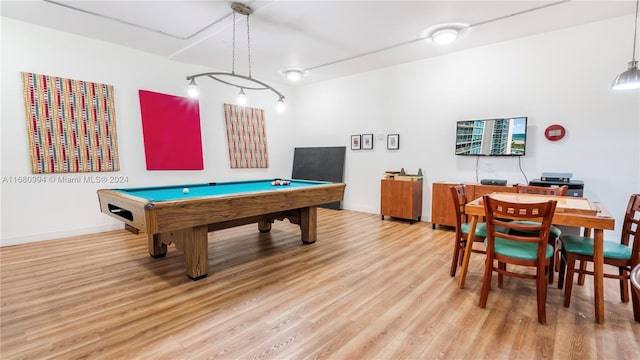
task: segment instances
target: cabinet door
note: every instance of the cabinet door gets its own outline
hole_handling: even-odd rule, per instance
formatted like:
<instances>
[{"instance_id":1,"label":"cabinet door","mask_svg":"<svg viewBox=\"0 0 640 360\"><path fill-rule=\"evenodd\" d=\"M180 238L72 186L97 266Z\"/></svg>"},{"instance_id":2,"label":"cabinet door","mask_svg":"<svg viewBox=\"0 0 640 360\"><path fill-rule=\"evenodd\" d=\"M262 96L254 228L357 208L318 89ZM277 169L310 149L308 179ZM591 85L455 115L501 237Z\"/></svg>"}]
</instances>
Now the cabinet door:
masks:
<instances>
[{"instance_id":1,"label":"cabinet door","mask_svg":"<svg viewBox=\"0 0 640 360\"><path fill-rule=\"evenodd\" d=\"M381 182L381 215L395 216L394 213L394 196L393 185L396 181L384 179Z\"/></svg>"},{"instance_id":2,"label":"cabinet door","mask_svg":"<svg viewBox=\"0 0 640 360\"><path fill-rule=\"evenodd\" d=\"M386 215L406 219L414 220L421 217L422 205L422 181L401 181L385 179L381 181L381 215Z\"/></svg>"},{"instance_id":3,"label":"cabinet door","mask_svg":"<svg viewBox=\"0 0 640 360\"><path fill-rule=\"evenodd\" d=\"M382 215L387 215L400 218L411 218L405 209L407 206L407 202L411 202L411 191L407 191L406 184L409 182L392 180L382 180L381 199L382 201L381 208Z\"/></svg>"},{"instance_id":4,"label":"cabinet door","mask_svg":"<svg viewBox=\"0 0 640 360\"><path fill-rule=\"evenodd\" d=\"M411 187L410 191L412 192L411 199L411 207L410 212L411 210L410 219L420 219L422 215L422 208L423 186L423 181L422 180L418 181L411 181Z\"/></svg>"},{"instance_id":5,"label":"cabinet door","mask_svg":"<svg viewBox=\"0 0 640 360\"><path fill-rule=\"evenodd\" d=\"M432 225L436 225L456 226L455 211L453 200L450 189L451 186L460 185L457 183L433 183L432 188Z\"/></svg>"}]
</instances>

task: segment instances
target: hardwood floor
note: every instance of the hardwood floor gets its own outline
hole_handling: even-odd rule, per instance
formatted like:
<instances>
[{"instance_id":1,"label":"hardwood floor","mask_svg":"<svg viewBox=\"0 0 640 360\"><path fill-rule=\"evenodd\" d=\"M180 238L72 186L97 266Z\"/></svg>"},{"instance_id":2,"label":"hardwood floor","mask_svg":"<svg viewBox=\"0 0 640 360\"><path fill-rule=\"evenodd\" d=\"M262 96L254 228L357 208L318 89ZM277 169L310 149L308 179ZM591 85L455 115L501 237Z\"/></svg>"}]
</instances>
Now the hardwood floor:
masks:
<instances>
[{"instance_id":1,"label":"hardwood floor","mask_svg":"<svg viewBox=\"0 0 640 360\"><path fill-rule=\"evenodd\" d=\"M298 226L278 221L269 234L258 233L256 224L209 233L209 277L195 282L185 276L184 256L171 245L165 258L155 259L148 256L146 234L134 235L124 230L0 248L1 273L0 354L2 359L117 359L543 359L638 359L640 352L640 323L634 322L630 304L621 304L616 281L605 280L605 325L594 323L591 279L583 286L575 286L570 309L562 307L562 292L553 285L548 289L547 326L537 324L534 281L505 278L505 289L497 289L495 278L486 310L478 307L483 257L473 253L465 290L457 288L457 278L448 276L453 231L434 229L426 222L411 224L398 220L380 220L380 215L320 209L317 244L302 245Z\"/></svg>"}]
</instances>

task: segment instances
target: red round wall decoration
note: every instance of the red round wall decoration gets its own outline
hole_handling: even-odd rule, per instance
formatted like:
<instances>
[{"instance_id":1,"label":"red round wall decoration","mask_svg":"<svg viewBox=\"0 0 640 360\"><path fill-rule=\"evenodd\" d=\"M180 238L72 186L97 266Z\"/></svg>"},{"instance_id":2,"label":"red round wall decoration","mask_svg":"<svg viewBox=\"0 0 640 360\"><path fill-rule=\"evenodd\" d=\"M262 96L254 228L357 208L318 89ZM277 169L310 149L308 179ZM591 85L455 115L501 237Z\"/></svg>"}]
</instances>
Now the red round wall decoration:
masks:
<instances>
[{"instance_id":1,"label":"red round wall decoration","mask_svg":"<svg viewBox=\"0 0 640 360\"><path fill-rule=\"evenodd\" d=\"M546 138L550 141L556 141L560 140L565 136L566 132L565 128L563 126L556 124L552 125L551 125L546 128L544 133Z\"/></svg>"}]
</instances>

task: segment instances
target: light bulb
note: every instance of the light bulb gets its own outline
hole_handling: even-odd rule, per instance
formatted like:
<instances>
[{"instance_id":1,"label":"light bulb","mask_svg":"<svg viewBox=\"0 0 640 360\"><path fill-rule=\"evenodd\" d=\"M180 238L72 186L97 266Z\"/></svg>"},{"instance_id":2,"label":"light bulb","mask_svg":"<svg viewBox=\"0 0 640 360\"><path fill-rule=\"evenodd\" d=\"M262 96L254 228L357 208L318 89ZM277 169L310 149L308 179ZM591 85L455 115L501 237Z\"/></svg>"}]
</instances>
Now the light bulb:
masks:
<instances>
[{"instance_id":1,"label":"light bulb","mask_svg":"<svg viewBox=\"0 0 640 360\"><path fill-rule=\"evenodd\" d=\"M237 97L236 101L238 105L242 105L242 106L246 105L247 101L247 98L245 93L242 87Z\"/></svg>"},{"instance_id":2,"label":"light bulb","mask_svg":"<svg viewBox=\"0 0 640 360\"><path fill-rule=\"evenodd\" d=\"M284 102L284 100L282 97L277 101L276 108L277 111L282 113L282 112L286 111L286 106Z\"/></svg>"},{"instance_id":3,"label":"light bulb","mask_svg":"<svg viewBox=\"0 0 640 360\"><path fill-rule=\"evenodd\" d=\"M189 83L187 91L189 96L193 98L197 98L199 96L199 92L196 82L195 84L195 79L191 79L190 83Z\"/></svg>"}]
</instances>

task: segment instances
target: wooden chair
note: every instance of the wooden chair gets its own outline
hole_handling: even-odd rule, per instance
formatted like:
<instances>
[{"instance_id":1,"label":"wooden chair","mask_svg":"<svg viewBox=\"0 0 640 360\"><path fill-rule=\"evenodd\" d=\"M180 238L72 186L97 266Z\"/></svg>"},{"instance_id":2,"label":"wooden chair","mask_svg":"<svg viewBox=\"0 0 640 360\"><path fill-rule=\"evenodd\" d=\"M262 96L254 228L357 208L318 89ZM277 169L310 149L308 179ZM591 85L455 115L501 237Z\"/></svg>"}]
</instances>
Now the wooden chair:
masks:
<instances>
[{"instance_id":1,"label":"wooden chair","mask_svg":"<svg viewBox=\"0 0 640 360\"><path fill-rule=\"evenodd\" d=\"M633 302L634 306L634 314L640 314L640 263L634 267L631 273L630 279L631 279L633 293L632 291L632 297L636 297L636 301ZM640 321L640 316L636 316L635 319L636 321Z\"/></svg>"},{"instance_id":2,"label":"wooden chair","mask_svg":"<svg viewBox=\"0 0 640 360\"><path fill-rule=\"evenodd\" d=\"M454 203L454 207L456 214L456 232L454 240L454 246L450 272L450 276L454 277L458 266L462 261L468 236L469 226L465 212L465 206L468 201L466 194L466 189L465 185L458 185L454 186L450 186L450 189ZM482 222L477 223L474 238L474 242L483 242L486 236L486 225ZM472 249L472 252L485 254L485 250L476 249Z\"/></svg>"},{"instance_id":3,"label":"wooden chair","mask_svg":"<svg viewBox=\"0 0 640 360\"><path fill-rule=\"evenodd\" d=\"M565 196L568 190L568 186L566 185L561 186L557 187L548 187L527 185L517 184L516 187L518 193L537 194L542 195Z\"/></svg>"},{"instance_id":4,"label":"wooden chair","mask_svg":"<svg viewBox=\"0 0 640 360\"><path fill-rule=\"evenodd\" d=\"M640 194L632 194L629 200L622 227L621 238L619 242L604 240L604 263L618 268L618 274L604 272L604 277L618 279L620 283L620 294L622 302L629 302L629 287L630 273L633 267L640 264L640 215ZM565 297L563 306L568 307L570 303L574 274L587 275L593 275L593 271L589 271L586 266L576 267L576 261L593 262L593 238L580 236L561 236L560 240L562 244L559 279L558 287L561 288L566 266ZM635 319L640 322L640 315Z\"/></svg>"},{"instance_id":5,"label":"wooden chair","mask_svg":"<svg viewBox=\"0 0 640 360\"><path fill-rule=\"evenodd\" d=\"M503 288L503 275L536 280L538 322L546 325L546 304L547 290L546 271L551 271L550 260L554 254L554 247L548 244L548 239L552 220L557 203L554 199L541 203L515 203L496 200L485 194L483 198L485 208L487 236L485 241L487 258L485 268L479 305L485 309L491 285L492 277L494 271L498 273L498 287ZM506 264L535 267L535 274L511 271L507 271ZM498 266L494 266L497 260Z\"/></svg>"},{"instance_id":6,"label":"wooden chair","mask_svg":"<svg viewBox=\"0 0 640 360\"><path fill-rule=\"evenodd\" d=\"M517 184L516 187L518 193L560 196L566 196L568 189L567 185L556 187L548 187L527 185ZM548 240L549 244L553 246L555 255L551 260L552 269L555 269L560 257L559 250L559 238L562 234L561 229L552 225L550 231L550 235ZM554 271L549 271L549 284L553 283L554 275Z\"/></svg>"}]
</instances>

